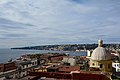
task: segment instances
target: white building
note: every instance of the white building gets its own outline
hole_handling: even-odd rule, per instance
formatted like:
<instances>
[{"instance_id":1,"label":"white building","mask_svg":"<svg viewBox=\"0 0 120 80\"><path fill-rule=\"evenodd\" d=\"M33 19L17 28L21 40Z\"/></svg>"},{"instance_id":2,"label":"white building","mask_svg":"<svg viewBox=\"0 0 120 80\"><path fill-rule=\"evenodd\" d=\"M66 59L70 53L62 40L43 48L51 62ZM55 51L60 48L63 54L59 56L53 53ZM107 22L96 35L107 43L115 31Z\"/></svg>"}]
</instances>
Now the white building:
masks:
<instances>
[{"instance_id":1,"label":"white building","mask_svg":"<svg viewBox=\"0 0 120 80\"><path fill-rule=\"evenodd\" d=\"M115 68L116 72L120 72L120 55L117 53L112 53L113 57L112 55L113 58L112 67Z\"/></svg>"},{"instance_id":2,"label":"white building","mask_svg":"<svg viewBox=\"0 0 120 80\"><path fill-rule=\"evenodd\" d=\"M68 63L72 66L76 65L76 59L75 59L72 57L64 57L62 61L66 63Z\"/></svg>"},{"instance_id":3,"label":"white building","mask_svg":"<svg viewBox=\"0 0 120 80\"><path fill-rule=\"evenodd\" d=\"M91 58L92 51L88 50L87 49L87 54L86 58L90 58L89 59Z\"/></svg>"},{"instance_id":4,"label":"white building","mask_svg":"<svg viewBox=\"0 0 120 80\"><path fill-rule=\"evenodd\" d=\"M120 72L120 63L118 62L113 62L112 65L112 67L114 67L116 71L116 72Z\"/></svg>"}]
</instances>

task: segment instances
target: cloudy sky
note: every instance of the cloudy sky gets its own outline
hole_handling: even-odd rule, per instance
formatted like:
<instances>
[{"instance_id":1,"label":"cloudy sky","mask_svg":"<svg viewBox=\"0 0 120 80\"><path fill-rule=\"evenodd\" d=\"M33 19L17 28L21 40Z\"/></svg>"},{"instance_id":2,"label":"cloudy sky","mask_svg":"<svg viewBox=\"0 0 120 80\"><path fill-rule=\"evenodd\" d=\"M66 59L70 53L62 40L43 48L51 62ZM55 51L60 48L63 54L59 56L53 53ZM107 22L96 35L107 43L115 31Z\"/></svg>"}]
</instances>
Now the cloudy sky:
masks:
<instances>
[{"instance_id":1,"label":"cloudy sky","mask_svg":"<svg viewBox=\"0 0 120 80\"><path fill-rule=\"evenodd\" d=\"M0 0L0 47L14 47L29 46L36 45L57 44L68 44L93 43L97 43L98 38L99 39L103 39L105 43L119 43L120 41L120 0Z\"/></svg>"}]
</instances>

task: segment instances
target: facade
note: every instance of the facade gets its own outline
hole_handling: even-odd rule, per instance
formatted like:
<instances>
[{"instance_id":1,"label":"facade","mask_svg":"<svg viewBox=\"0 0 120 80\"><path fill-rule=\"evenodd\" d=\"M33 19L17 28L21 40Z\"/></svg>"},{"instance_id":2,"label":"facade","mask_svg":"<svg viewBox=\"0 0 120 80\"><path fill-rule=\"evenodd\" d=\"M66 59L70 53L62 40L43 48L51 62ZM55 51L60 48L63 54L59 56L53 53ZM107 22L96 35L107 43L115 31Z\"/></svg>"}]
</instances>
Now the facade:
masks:
<instances>
[{"instance_id":1,"label":"facade","mask_svg":"<svg viewBox=\"0 0 120 80\"><path fill-rule=\"evenodd\" d=\"M27 71L31 69L27 69L28 68L30 68L34 66L37 66L37 60L36 59L34 60L24 61L20 61L16 62L18 68L16 69L19 71L15 74L15 78L19 78L27 76ZM27 70L25 70L26 68Z\"/></svg>"},{"instance_id":2,"label":"facade","mask_svg":"<svg viewBox=\"0 0 120 80\"><path fill-rule=\"evenodd\" d=\"M4 72L16 69L17 67L14 62L8 62L10 63L0 64L0 72Z\"/></svg>"},{"instance_id":3,"label":"facade","mask_svg":"<svg viewBox=\"0 0 120 80\"><path fill-rule=\"evenodd\" d=\"M0 74L5 76L1 77L0 76L0 80L9 79L15 79L22 78L26 76L27 76L27 71L30 70L31 70L31 68L38 65L37 62L39 61L35 60L31 60L27 61L19 60L21 61L16 60L15 62L10 62L2 64L0 64Z\"/></svg>"},{"instance_id":4,"label":"facade","mask_svg":"<svg viewBox=\"0 0 120 80\"><path fill-rule=\"evenodd\" d=\"M102 47L102 45L103 41L101 40L98 41L98 46L92 53L90 61L90 67L98 68L99 69L104 72L111 72L112 70L112 65L111 54L106 51L105 48Z\"/></svg>"},{"instance_id":5,"label":"facade","mask_svg":"<svg viewBox=\"0 0 120 80\"><path fill-rule=\"evenodd\" d=\"M0 64L0 74L8 73L14 71L16 71L17 67L15 63L16 62L7 62L9 63ZM8 76L7 74L6 76L0 77L0 80L5 80L6 78L10 78L12 76L10 75Z\"/></svg>"}]
</instances>

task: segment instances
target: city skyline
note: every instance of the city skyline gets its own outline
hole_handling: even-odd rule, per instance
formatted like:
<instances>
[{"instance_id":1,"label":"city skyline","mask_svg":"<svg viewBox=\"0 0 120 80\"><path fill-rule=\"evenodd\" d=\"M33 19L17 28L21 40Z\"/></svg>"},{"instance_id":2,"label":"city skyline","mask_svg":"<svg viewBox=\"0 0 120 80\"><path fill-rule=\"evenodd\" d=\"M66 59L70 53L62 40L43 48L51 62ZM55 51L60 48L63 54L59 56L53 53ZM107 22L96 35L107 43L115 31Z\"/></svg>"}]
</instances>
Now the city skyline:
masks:
<instances>
[{"instance_id":1,"label":"city skyline","mask_svg":"<svg viewBox=\"0 0 120 80\"><path fill-rule=\"evenodd\" d=\"M10 48L11 47L32 46L38 45L57 44L71 44L92 43L97 43L96 41L99 39L103 39L105 43L119 43L120 41L120 31L119 33L120 27L120 14L119 16L120 8L120 1L118 0L99 0L101 1L95 0L59 0L61 1L55 0L27 0L14 0L16 1L10 0L0 0L0 47Z\"/></svg>"}]
</instances>

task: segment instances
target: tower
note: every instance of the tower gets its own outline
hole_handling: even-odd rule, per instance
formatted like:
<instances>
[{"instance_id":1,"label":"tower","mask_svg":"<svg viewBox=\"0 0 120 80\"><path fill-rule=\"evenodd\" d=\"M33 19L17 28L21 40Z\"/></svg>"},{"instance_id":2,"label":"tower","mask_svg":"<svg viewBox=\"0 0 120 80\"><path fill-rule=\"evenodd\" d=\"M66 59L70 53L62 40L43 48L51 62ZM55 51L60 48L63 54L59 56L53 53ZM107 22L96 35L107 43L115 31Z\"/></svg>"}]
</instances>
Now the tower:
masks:
<instances>
[{"instance_id":1,"label":"tower","mask_svg":"<svg viewBox=\"0 0 120 80\"><path fill-rule=\"evenodd\" d=\"M111 54L110 53L106 51L106 49L102 47L103 43L103 40L98 40L98 47L95 49L94 50L92 53L90 60L90 67L98 68L102 71L107 72L111 72L112 70L112 65Z\"/></svg>"}]
</instances>

